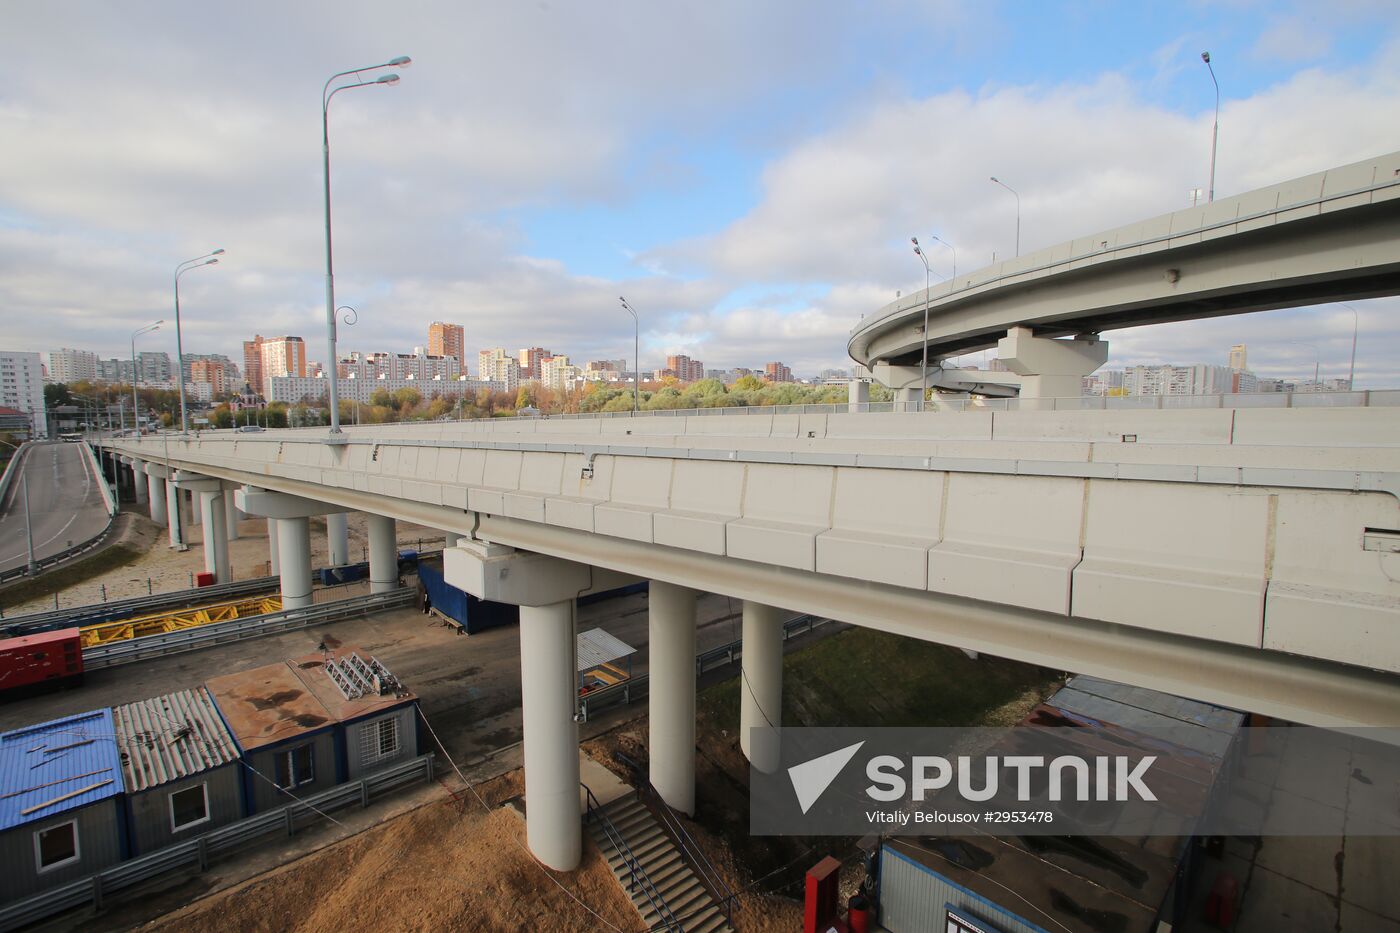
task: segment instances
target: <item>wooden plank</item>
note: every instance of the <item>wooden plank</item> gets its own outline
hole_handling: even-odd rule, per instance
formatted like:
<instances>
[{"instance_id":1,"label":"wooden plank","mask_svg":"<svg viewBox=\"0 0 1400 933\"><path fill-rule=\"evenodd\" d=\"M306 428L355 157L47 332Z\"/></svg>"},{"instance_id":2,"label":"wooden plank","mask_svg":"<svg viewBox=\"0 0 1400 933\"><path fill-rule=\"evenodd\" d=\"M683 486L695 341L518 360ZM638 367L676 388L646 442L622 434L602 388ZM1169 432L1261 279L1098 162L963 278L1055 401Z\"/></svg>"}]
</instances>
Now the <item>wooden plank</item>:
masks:
<instances>
[{"instance_id":1,"label":"wooden plank","mask_svg":"<svg viewBox=\"0 0 1400 933\"><path fill-rule=\"evenodd\" d=\"M87 786L41 803L21 810L20 815L25 816L53 805L113 783L113 779L108 779Z\"/></svg>"},{"instance_id":2,"label":"wooden plank","mask_svg":"<svg viewBox=\"0 0 1400 933\"><path fill-rule=\"evenodd\" d=\"M16 791L0 795L0 799L5 799L26 794L43 788L52 786L85 777L89 777L97 774L104 773L113 770L110 768L104 768L85 773L71 776L66 778L53 781Z\"/></svg>"}]
</instances>

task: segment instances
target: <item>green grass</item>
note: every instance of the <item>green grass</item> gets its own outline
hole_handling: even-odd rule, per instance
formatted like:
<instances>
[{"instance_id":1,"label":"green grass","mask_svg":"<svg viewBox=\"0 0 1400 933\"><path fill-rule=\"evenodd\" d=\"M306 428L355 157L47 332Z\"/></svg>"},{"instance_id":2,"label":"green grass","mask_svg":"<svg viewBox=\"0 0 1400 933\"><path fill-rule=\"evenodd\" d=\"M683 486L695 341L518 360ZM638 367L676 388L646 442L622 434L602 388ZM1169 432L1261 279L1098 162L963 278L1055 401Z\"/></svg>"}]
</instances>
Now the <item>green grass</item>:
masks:
<instances>
[{"instance_id":1,"label":"green grass","mask_svg":"<svg viewBox=\"0 0 1400 933\"><path fill-rule=\"evenodd\" d=\"M1045 694L1056 679L1054 673L1032 665L987 656L975 661L953 648L863 628L851 628L785 656L783 676L783 724L811 726L981 726L994 711L1032 690ZM697 704L717 723L738 723L740 680L732 678L702 691Z\"/></svg>"},{"instance_id":2,"label":"green grass","mask_svg":"<svg viewBox=\"0 0 1400 933\"><path fill-rule=\"evenodd\" d=\"M47 571L36 577L21 580L0 590L0 606L8 611L10 607L59 592L137 561L143 552L124 544L114 544L72 562Z\"/></svg>"}]
</instances>

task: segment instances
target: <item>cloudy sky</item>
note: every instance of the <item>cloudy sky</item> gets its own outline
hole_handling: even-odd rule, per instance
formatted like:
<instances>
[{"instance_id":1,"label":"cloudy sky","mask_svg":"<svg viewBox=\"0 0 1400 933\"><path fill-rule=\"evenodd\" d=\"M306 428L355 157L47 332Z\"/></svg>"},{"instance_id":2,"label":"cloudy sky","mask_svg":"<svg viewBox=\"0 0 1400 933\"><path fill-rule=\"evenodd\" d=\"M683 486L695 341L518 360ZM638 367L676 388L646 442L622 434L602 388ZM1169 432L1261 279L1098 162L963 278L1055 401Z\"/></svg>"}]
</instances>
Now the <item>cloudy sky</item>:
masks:
<instances>
[{"instance_id":1,"label":"cloudy sky","mask_svg":"<svg viewBox=\"0 0 1400 933\"><path fill-rule=\"evenodd\" d=\"M177 262L222 246L225 261L180 280L185 350L241 357L240 342L255 333L304 335L312 360L325 359L319 89L331 73L411 55L398 86L357 88L335 97L331 123L338 303L356 307L360 323L341 330L341 350L411 349L438 318L465 324L469 349L542 345L582 360L631 356L632 322L616 300L621 293L642 313L642 367L660 366L665 352L687 352L714 368L786 360L800 376L847 365L846 336L858 318L924 282L907 238L939 236L956 246L960 273L1014 251L1015 199L988 179L996 174L1021 193L1023 251L1187 206L1189 189L1207 184L1214 91L1199 52L1210 49L1222 90L1218 197L1400 148L1400 29L1390 2L1036 3L558 0L530 3L247 2L222 5L50 1L6 4L0 35L0 346L41 352L65 345L126 356L132 329L172 314L171 274ZM1229 344L1246 341L1257 373L1298 378L1346 375L1353 314L1331 306L1109 333L1111 364L1224 362ZM1400 299L1359 302L1358 387L1400 386ZM175 351L169 324L139 347ZM952 272L952 251L930 250L937 271Z\"/></svg>"}]
</instances>

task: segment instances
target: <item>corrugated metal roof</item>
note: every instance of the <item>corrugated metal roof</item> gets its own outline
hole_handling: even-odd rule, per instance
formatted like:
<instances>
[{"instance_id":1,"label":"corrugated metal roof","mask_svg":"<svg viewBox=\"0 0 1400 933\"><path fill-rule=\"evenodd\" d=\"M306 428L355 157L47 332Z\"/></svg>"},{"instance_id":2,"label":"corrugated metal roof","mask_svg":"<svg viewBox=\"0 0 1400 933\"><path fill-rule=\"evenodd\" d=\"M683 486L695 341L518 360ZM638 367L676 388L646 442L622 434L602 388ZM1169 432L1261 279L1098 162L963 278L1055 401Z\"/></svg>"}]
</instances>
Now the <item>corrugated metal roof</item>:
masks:
<instances>
[{"instance_id":1,"label":"corrugated metal roof","mask_svg":"<svg viewBox=\"0 0 1400 933\"><path fill-rule=\"evenodd\" d=\"M124 789L119 750L110 709L102 709L0 734L0 831L90 804L122 793ZM56 799L74 791L97 784L102 785L60 801ZM22 811L40 807L29 814Z\"/></svg>"},{"instance_id":2,"label":"corrugated metal roof","mask_svg":"<svg viewBox=\"0 0 1400 933\"><path fill-rule=\"evenodd\" d=\"M602 664L634 654L635 649L600 628L596 628L577 634L576 641L577 671L581 673Z\"/></svg>"},{"instance_id":3,"label":"corrugated metal roof","mask_svg":"<svg viewBox=\"0 0 1400 933\"><path fill-rule=\"evenodd\" d=\"M194 690L180 691L114 708L113 713L116 734L123 752L123 771L128 791L140 791L220 766L237 759L238 751L232 735L219 714L207 689L202 686Z\"/></svg>"}]
</instances>

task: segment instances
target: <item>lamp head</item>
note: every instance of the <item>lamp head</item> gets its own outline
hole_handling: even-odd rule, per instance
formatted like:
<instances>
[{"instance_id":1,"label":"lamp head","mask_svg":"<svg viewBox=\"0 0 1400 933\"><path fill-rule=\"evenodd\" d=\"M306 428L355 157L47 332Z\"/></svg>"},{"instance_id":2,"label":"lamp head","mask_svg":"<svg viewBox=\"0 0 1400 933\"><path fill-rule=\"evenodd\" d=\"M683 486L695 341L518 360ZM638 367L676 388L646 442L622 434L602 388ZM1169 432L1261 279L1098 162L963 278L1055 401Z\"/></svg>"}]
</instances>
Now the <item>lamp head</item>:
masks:
<instances>
[{"instance_id":1,"label":"lamp head","mask_svg":"<svg viewBox=\"0 0 1400 933\"><path fill-rule=\"evenodd\" d=\"M385 64L390 67L397 67L401 68L406 67L411 64L412 60L409 56L397 56Z\"/></svg>"},{"instance_id":2,"label":"lamp head","mask_svg":"<svg viewBox=\"0 0 1400 933\"><path fill-rule=\"evenodd\" d=\"M1203 62L1209 65L1211 62L1211 57L1209 51L1203 51L1201 54L1201 58Z\"/></svg>"},{"instance_id":3,"label":"lamp head","mask_svg":"<svg viewBox=\"0 0 1400 933\"><path fill-rule=\"evenodd\" d=\"M389 85L397 83L400 79L400 75L391 73L389 74L382 75L372 83Z\"/></svg>"},{"instance_id":4,"label":"lamp head","mask_svg":"<svg viewBox=\"0 0 1400 933\"><path fill-rule=\"evenodd\" d=\"M216 258L211 258L205 261L205 265L217 264L220 261Z\"/></svg>"},{"instance_id":5,"label":"lamp head","mask_svg":"<svg viewBox=\"0 0 1400 933\"><path fill-rule=\"evenodd\" d=\"M210 255L217 256L222 254L226 251L222 248L218 248L213 250Z\"/></svg>"},{"instance_id":6,"label":"lamp head","mask_svg":"<svg viewBox=\"0 0 1400 933\"><path fill-rule=\"evenodd\" d=\"M917 237L911 237L911 241L916 248L916 250L919 244Z\"/></svg>"},{"instance_id":7,"label":"lamp head","mask_svg":"<svg viewBox=\"0 0 1400 933\"><path fill-rule=\"evenodd\" d=\"M998 179L994 176L990 176L990 180L995 183L1000 183Z\"/></svg>"}]
</instances>

